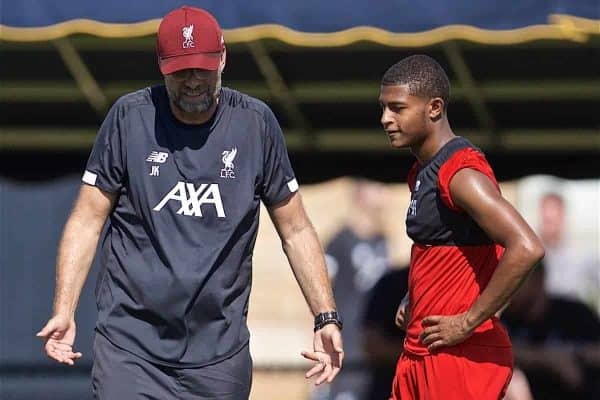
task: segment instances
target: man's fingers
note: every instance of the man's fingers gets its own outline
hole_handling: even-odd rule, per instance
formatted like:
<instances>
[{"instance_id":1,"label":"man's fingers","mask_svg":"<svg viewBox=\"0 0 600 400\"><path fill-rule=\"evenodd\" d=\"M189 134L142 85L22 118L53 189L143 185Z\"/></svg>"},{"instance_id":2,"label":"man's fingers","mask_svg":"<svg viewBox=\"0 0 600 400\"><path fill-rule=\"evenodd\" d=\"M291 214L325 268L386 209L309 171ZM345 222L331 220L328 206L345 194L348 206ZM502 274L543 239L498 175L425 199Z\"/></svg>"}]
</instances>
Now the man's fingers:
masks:
<instances>
[{"instance_id":1,"label":"man's fingers","mask_svg":"<svg viewBox=\"0 0 600 400\"><path fill-rule=\"evenodd\" d=\"M424 325L428 326L437 324L441 321L442 317L443 316L428 316L422 320L422 325Z\"/></svg>"},{"instance_id":2,"label":"man's fingers","mask_svg":"<svg viewBox=\"0 0 600 400\"><path fill-rule=\"evenodd\" d=\"M438 340L442 340L443 339L441 334L437 333L435 333L424 336L423 335L421 340L423 344L428 345Z\"/></svg>"},{"instance_id":3,"label":"man's fingers","mask_svg":"<svg viewBox=\"0 0 600 400\"><path fill-rule=\"evenodd\" d=\"M46 353L48 357L57 361L63 363L70 365L74 365L74 361L82 357L82 352L73 352L71 346L67 344L58 342L49 339L45 346Z\"/></svg>"},{"instance_id":4,"label":"man's fingers","mask_svg":"<svg viewBox=\"0 0 600 400\"><path fill-rule=\"evenodd\" d=\"M46 353L49 358L59 362L63 361L62 360L62 356L60 356L57 352L53 351L46 351Z\"/></svg>"},{"instance_id":5,"label":"man's fingers","mask_svg":"<svg viewBox=\"0 0 600 400\"><path fill-rule=\"evenodd\" d=\"M439 325L433 325L435 326L430 326L424 329L421 335L422 336L431 335L429 334L437 333L441 332L441 329Z\"/></svg>"},{"instance_id":6,"label":"man's fingers","mask_svg":"<svg viewBox=\"0 0 600 400\"><path fill-rule=\"evenodd\" d=\"M319 377L316 381L315 384L318 385L322 384L323 382L327 380L327 379L330 375L332 371L332 368L330 364L325 364L325 367L323 371Z\"/></svg>"},{"instance_id":7,"label":"man's fingers","mask_svg":"<svg viewBox=\"0 0 600 400\"><path fill-rule=\"evenodd\" d=\"M82 355L82 353L78 352L77 353L72 351L72 347L71 346L62 344L63 345L57 345L53 343L48 343L46 346L46 350L54 353L57 354L71 358L80 358Z\"/></svg>"},{"instance_id":8,"label":"man's fingers","mask_svg":"<svg viewBox=\"0 0 600 400\"><path fill-rule=\"evenodd\" d=\"M440 335L436 335L441 332L441 327L440 329L439 325L435 325L426 328L423 330L420 336L420 340L424 343L426 343L426 340L430 340L428 341L431 342L431 337L433 336L437 337Z\"/></svg>"},{"instance_id":9,"label":"man's fingers","mask_svg":"<svg viewBox=\"0 0 600 400\"><path fill-rule=\"evenodd\" d=\"M337 360L334 356L333 361L334 368L335 367L341 368L343 364L344 354L344 352L340 352L342 353L338 353ZM335 362L337 361L337 363Z\"/></svg>"},{"instance_id":10,"label":"man's fingers","mask_svg":"<svg viewBox=\"0 0 600 400\"><path fill-rule=\"evenodd\" d=\"M64 354L60 352L54 351L49 351L51 352L47 352L48 357L60 363L62 363L70 365L74 365L74 358L70 358L68 354Z\"/></svg>"},{"instance_id":11,"label":"man's fingers","mask_svg":"<svg viewBox=\"0 0 600 400\"><path fill-rule=\"evenodd\" d=\"M340 372L341 368L333 366L332 372L328 378L327 377L327 382L330 383L334 380L338 373Z\"/></svg>"},{"instance_id":12,"label":"man's fingers","mask_svg":"<svg viewBox=\"0 0 600 400\"><path fill-rule=\"evenodd\" d=\"M74 359L67 357L62 357L60 361L61 363L66 364L71 366L74 365Z\"/></svg>"},{"instance_id":13,"label":"man's fingers","mask_svg":"<svg viewBox=\"0 0 600 400\"><path fill-rule=\"evenodd\" d=\"M315 365L305 374L306 378L310 378L319 373L325 370L327 365L322 359L322 355L321 357L315 352L302 351L301 355L307 359L318 363Z\"/></svg>"},{"instance_id":14,"label":"man's fingers","mask_svg":"<svg viewBox=\"0 0 600 400\"><path fill-rule=\"evenodd\" d=\"M76 359L77 361L78 357L71 356L67 355L66 355L64 356L63 356L60 362L61 362L68 365L74 365Z\"/></svg>"},{"instance_id":15,"label":"man's fingers","mask_svg":"<svg viewBox=\"0 0 600 400\"><path fill-rule=\"evenodd\" d=\"M331 383L339 372L343 362L344 354L340 343L333 344L334 349L336 349L332 352L314 352L304 351L300 354L306 359L317 362L309 371L305 374L306 378L310 378L320 373L314 385L319 385L326 381Z\"/></svg>"},{"instance_id":16,"label":"man's fingers","mask_svg":"<svg viewBox=\"0 0 600 400\"><path fill-rule=\"evenodd\" d=\"M433 352L444 346L445 346L445 342L442 340L438 340L429 345L428 348L429 352Z\"/></svg>"},{"instance_id":17,"label":"man's fingers","mask_svg":"<svg viewBox=\"0 0 600 400\"><path fill-rule=\"evenodd\" d=\"M325 363L318 363L310 369L305 375L306 378L310 378L312 377L323 370L325 367Z\"/></svg>"},{"instance_id":18,"label":"man's fingers","mask_svg":"<svg viewBox=\"0 0 600 400\"><path fill-rule=\"evenodd\" d=\"M74 360L78 359L82 357L82 355L81 353L67 352L63 352L65 353L61 353L63 357Z\"/></svg>"},{"instance_id":19,"label":"man's fingers","mask_svg":"<svg viewBox=\"0 0 600 400\"><path fill-rule=\"evenodd\" d=\"M312 352L304 351L300 353L306 359L318 362L321 361L321 360L316 352Z\"/></svg>"}]
</instances>

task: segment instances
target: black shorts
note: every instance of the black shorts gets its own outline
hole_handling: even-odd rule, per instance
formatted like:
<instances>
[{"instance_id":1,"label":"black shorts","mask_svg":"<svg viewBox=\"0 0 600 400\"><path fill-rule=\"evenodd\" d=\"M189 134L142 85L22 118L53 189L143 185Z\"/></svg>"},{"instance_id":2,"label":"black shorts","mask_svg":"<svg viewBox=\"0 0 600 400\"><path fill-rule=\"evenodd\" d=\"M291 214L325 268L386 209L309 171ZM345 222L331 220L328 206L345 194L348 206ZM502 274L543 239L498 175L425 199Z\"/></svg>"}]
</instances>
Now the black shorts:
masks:
<instances>
[{"instance_id":1,"label":"black shorts","mask_svg":"<svg viewBox=\"0 0 600 400\"><path fill-rule=\"evenodd\" d=\"M114 345L100 334L96 334L94 345L94 365L92 371L92 379L94 398L100 400L133 400L142 399L146 400L191 399L247 400L250 393L252 374L252 363L248 345L231 357L215 364L196 368L178 368L168 367L149 362Z\"/></svg>"}]
</instances>

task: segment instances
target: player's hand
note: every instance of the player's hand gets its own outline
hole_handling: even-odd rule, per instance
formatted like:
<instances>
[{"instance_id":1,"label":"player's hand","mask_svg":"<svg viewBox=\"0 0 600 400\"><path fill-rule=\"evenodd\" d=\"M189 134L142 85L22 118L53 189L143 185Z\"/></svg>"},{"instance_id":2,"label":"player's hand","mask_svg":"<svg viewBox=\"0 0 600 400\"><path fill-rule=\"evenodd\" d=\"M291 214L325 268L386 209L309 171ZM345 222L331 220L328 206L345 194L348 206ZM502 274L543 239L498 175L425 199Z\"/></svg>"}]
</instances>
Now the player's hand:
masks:
<instances>
[{"instance_id":1,"label":"player's hand","mask_svg":"<svg viewBox=\"0 0 600 400\"><path fill-rule=\"evenodd\" d=\"M428 316L422 320L423 331L420 336L421 341L428 349L431 352L435 351L444 346L452 346L462 342L472 335L474 328L469 327L466 318L466 313L450 316Z\"/></svg>"},{"instance_id":2,"label":"player's hand","mask_svg":"<svg viewBox=\"0 0 600 400\"><path fill-rule=\"evenodd\" d=\"M67 364L72 366L76 360L82 357L82 353L78 352L73 352L73 345L76 333L76 325L74 320L68 316L56 315L50 319L36 336L45 340L45 351L49 358L53 359L61 363Z\"/></svg>"},{"instance_id":3,"label":"player's hand","mask_svg":"<svg viewBox=\"0 0 600 400\"><path fill-rule=\"evenodd\" d=\"M334 324L327 324L315 333L313 342L314 350L311 352L305 351L301 353L303 357L316 363L305 375L307 379L312 377L320 373L315 383L317 386L326 381L330 383L332 382L341 369L344 355L342 340L340 329Z\"/></svg>"},{"instance_id":4,"label":"player's hand","mask_svg":"<svg viewBox=\"0 0 600 400\"><path fill-rule=\"evenodd\" d=\"M404 297L399 306L395 318L395 324L402 330L406 331L408 323L410 319L410 309L408 299L408 297Z\"/></svg>"}]
</instances>

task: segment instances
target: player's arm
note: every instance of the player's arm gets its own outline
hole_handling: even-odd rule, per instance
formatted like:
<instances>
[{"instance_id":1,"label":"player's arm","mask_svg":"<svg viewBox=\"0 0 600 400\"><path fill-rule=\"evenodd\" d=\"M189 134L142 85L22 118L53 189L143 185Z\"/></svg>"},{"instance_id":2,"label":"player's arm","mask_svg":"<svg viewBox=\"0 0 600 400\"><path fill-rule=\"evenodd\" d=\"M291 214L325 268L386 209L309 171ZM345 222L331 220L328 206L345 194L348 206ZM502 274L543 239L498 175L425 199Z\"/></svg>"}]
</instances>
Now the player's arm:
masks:
<instances>
[{"instance_id":1,"label":"player's arm","mask_svg":"<svg viewBox=\"0 0 600 400\"><path fill-rule=\"evenodd\" d=\"M83 184L81 188L77 199L65 226L59 247L56 268L56 286L52 317L36 336L46 339L45 349L48 356L60 362L72 365L74 360L81 357L81 353L73 353L72 347L75 336L75 326L74 317L81 291L91 266L100 234L107 217L112 210L116 200L116 195L102 191L96 187Z\"/></svg>"},{"instance_id":2,"label":"player's arm","mask_svg":"<svg viewBox=\"0 0 600 400\"><path fill-rule=\"evenodd\" d=\"M322 248L316 233L306 213L299 193L295 193L285 201L269 208L269 213L282 242L283 249L288 259L296 279L313 315L323 312L332 311L336 309ZM343 355L341 335L339 328L334 324L327 324L315 333L314 352L303 352L305 357L319 363L306 375L309 377L323 371L317 380L317 385L326 380L331 382L341 367Z\"/></svg>"},{"instance_id":3,"label":"player's arm","mask_svg":"<svg viewBox=\"0 0 600 400\"><path fill-rule=\"evenodd\" d=\"M544 257L544 250L540 241L529 225L507 200L503 198L492 181L483 174L472 169L461 169L454 177L450 183L451 196L457 205L468 213L493 241L503 246L505 250L489 283L467 314L466 320L470 328L474 329L502 308L522 283L532 269Z\"/></svg>"},{"instance_id":4,"label":"player's arm","mask_svg":"<svg viewBox=\"0 0 600 400\"><path fill-rule=\"evenodd\" d=\"M457 344L464 340L482 323L491 317L505 305L527 276L531 269L543 258L544 252L543 246L531 228L509 202L502 197L494 183L485 175L473 169L465 168L456 173L450 183L450 193L455 204L470 215L474 220L489 236L493 241L503 246L505 251L487 286L473 305L465 314L452 318L437 316L428 317L423 320L424 330L421 339L431 351L443 346Z\"/></svg>"}]
</instances>

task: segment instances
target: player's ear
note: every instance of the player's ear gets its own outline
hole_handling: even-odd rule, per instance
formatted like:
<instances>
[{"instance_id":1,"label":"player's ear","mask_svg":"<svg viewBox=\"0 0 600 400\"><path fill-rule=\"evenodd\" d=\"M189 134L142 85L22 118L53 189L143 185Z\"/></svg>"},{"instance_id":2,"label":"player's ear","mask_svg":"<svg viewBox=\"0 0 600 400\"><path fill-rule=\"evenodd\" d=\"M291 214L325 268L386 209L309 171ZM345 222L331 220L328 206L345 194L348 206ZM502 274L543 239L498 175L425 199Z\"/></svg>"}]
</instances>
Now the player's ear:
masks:
<instances>
[{"instance_id":1,"label":"player's ear","mask_svg":"<svg viewBox=\"0 0 600 400\"><path fill-rule=\"evenodd\" d=\"M223 51L221 55L220 63L219 68L219 73L222 73L225 67L226 63L226 47L223 47Z\"/></svg>"},{"instance_id":2,"label":"player's ear","mask_svg":"<svg viewBox=\"0 0 600 400\"><path fill-rule=\"evenodd\" d=\"M433 97L429 102L428 113L429 111L429 117L432 121L436 121L440 119L443 115L445 106L445 103L443 99L439 97Z\"/></svg>"}]
</instances>

